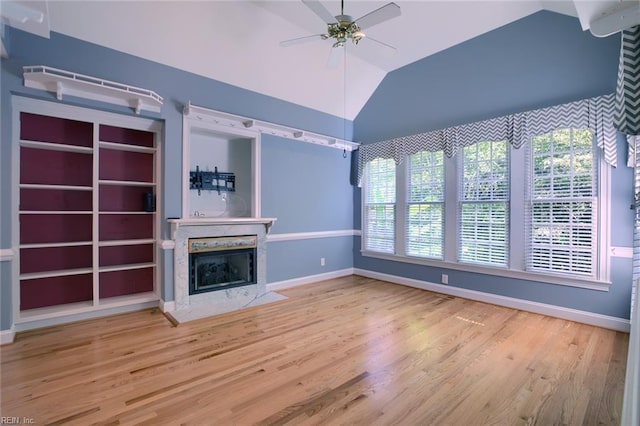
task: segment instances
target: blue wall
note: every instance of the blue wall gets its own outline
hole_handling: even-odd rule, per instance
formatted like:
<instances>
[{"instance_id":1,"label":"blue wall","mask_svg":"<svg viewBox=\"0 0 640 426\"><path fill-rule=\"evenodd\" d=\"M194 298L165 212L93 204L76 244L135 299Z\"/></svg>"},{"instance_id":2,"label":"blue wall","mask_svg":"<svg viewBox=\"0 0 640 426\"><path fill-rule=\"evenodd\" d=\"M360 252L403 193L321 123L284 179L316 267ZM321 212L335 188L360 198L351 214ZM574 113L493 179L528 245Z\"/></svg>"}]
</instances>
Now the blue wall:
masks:
<instances>
[{"instance_id":1,"label":"blue wall","mask_svg":"<svg viewBox=\"0 0 640 426\"><path fill-rule=\"evenodd\" d=\"M352 193L349 183L350 165L350 153L344 158L343 151L295 141L265 134L262 138L262 169L261 173L262 201L262 216L278 218L271 231L271 235L317 231L353 230L353 212ZM276 282L353 267L353 238L349 236L336 237L269 242L267 276L268 282ZM325 266L320 266L320 260L325 257Z\"/></svg>"},{"instance_id":2,"label":"blue wall","mask_svg":"<svg viewBox=\"0 0 640 426\"><path fill-rule=\"evenodd\" d=\"M164 120L165 131L162 149L163 167L163 206L158 206L163 219L181 216L182 132L182 107L189 101L196 105L294 127L339 138L352 136L353 124L340 118L183 71L55 33L48 40L6 26L4 39L10 56L1 63L1 102L2 114L0 188L0 248L11 248L11 228L18 225L11 222L11 188L14 183L11 179L11 113L11 95L22 95L57 102L53 94L23 87L22 66L27 65L45 65L153 90L165 99L160 114L143 112L143 116ZM352 189L348 181L349 161L342 158L342 151L283 139L265 137L262 149L262 192L263 216L273 216L279 218L272 232L306 232L351 229L353 216ZM328 250L352 253L352 238L339 238L332 242L316 239L278 243L278 256L268 260L269 281L294 278L318 273L319 259L314 258ZM11 262L0 262L2 266L0 296L0 330L11 327ZM165 301L173 300L173 280L172 255L166 252L160 266L163 273L161 295ZM62 102L131 115L132 110L66 96ZM298 258L306 250L313 254L315 263L298 263L294 269L284 271L292 265L283 260L289 251ZM327 253L327 264L321 272L328 272L352 266L352 257L333 262ZM162 238L169 238L167 226Z\"/></svg>"},{"instance_id":3,"label":"blue wall","mask_svg":"<svg viewBox=\"0 0 640 426\"><path fill-rule=\"evenodd\" d=\"M391 72L385 77L355 120L355 135L357 142L368 143L433 130L608 93L614 92L619 52L619 36L600 39L582 31L578 19L549 12L540 12Z\"/></svg>"},{"instance_id":4,"label":"blue wall","mask_svg":"<svg viewBox=\"0 0 640 426\"><path fill-rule=\"evenodd\" d=\"M539 12L388 74L355 120L354 129L356 140L367 143L418 133L614 92L616 81L620 42L618 36L599 39L582 30L577 19L549 12ZM415 279L439 283L442 272L449 274L449 285L527 300L556 305L628 319L630 309L631 259L611 257L611 288L606 292L436 268L364 257L356 250L354 267ZM611 242L613 246L632 247L633 213L628 209L632 196L632 171L624 166L626 159L626 144L621 136L618 142L619 166L611 172ZM354 189L354 221L356 228L360 228L360 189ZM354 247L360 248L360 238L355 238Z\"/></svg>"}]
</instances>

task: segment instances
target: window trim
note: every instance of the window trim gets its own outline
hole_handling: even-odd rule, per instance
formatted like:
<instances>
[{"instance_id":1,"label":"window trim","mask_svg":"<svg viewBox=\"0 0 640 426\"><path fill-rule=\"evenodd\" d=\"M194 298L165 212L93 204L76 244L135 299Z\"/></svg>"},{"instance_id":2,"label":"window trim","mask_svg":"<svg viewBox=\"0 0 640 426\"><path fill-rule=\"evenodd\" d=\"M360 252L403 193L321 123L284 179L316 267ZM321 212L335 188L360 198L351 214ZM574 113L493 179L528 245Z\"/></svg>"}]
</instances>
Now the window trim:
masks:
<instances>
[{"instance_id":1,"label":"window trim","mask_svg":"<svg viewBox=\"0 0 640 426\"><path fill-rule=\"evenodd\" d=\"M397 255L361 250L362 256L380 259L440 268L465 272L469 272L506 278L567 286L602 291L608 291L611 285L611 281L579 278L570 277L524 271L507 268L489 267L455 262L434 260L403 255Z\"/></svg>"},{"instance_id":2,"label":"window trim","mask_svg":"<svg viewBox=\"0 0 640 426\"><path fill-rule=\"evenodd\" d=\"M460 163L457 155L452 158L445 156L445 204L444 231L445 235L455 235L455 238L445 238L444 247L444 260L410 256L405 253L405 224L397 219L405 214L404 208L407 198L407 160L396 165L396 226L395 254L371 251L364 248L364 231L361 238L360 251L362 256L460 271L469 272L515 279L602 291L608 291L610 287L610 231L611 227L609 210L611 191L610 168L606 163L603 152L594 148L594 152L599 174L597 185L598 244L600 248L597 258L597 278L548 273L542 273L525 270L526 250L513 250L514 247L525 244L525 220L522 214L525 200L524 189L524 179L515 179L515 172L525 170L527 158L526 150L531 148L528 144L518 149L509 144L510 206L508 243L510 247L508 267L493 267L457 262L458 231L457 192L459 175L458 168ZM366 226L364 218L364 198L361 197L362 212L361 217L362 229ZM514 208L514 202L520 202L520 210ZM518 241L518 233L521 234L522 241ZM522 229L522 233L513 231Z\"/></svg>"}]
</instances>

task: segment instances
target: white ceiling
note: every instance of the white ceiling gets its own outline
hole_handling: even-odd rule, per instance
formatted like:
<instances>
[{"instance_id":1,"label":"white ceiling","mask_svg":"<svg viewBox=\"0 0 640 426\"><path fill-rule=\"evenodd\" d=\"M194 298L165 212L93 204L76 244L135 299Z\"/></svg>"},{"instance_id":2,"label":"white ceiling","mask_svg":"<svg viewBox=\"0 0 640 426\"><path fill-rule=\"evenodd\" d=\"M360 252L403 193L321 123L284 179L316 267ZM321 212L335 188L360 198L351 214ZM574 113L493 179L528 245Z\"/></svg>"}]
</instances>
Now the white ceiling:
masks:
<instances>
[{"instance_id":1,"label":"white ceiling","mask_svg":"<svg viewBox=\"0 0 640 426\"><path fill-rule=\"evenodd\" d=\"M576 1L565 0L437 1L395 1L401 8L401 16L366 30L367 35L396 47L396 54L388 55L387 50L365 39L358 46L348 45L346 55L337 68L328 68L326 64L331 46L331 40L320 40L284 48L279 46L279 41L326 32L326 25L299 0L221 1L55 1L47 1L50 30L111 48L341 117L353 120L388 72L543 9L580 17L583 29L587 29L592 16L602 13L607 4L618 4L618 0ZM383 1L345 0L345 13L357 18L387 3ZM339 15L340 1L322 2L332 14Z\"/></svg>"}]
</instances>

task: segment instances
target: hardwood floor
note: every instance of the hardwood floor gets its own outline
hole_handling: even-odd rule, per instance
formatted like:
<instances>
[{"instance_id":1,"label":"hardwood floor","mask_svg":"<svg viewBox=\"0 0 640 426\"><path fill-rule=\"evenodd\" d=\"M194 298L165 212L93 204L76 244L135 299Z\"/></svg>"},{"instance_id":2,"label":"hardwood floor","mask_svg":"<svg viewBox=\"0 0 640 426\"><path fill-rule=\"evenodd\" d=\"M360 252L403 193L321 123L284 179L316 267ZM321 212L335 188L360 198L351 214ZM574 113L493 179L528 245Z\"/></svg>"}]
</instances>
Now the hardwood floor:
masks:
<instances>
[{"instance_id":1,"label":"hardwood floor","mask_svg":"<svg viewBox=\"0 0 640 426\"><path fill-rule=\"evenodd\" d=\"M282 291L289 300L181 325L175 328L157 309L137 312L19 334L14 344L1 347L1 415L32 419L38 424L184 424L207 425L350 424L419 425L619 424L628 341L628 334L353 276Z\"/></svg>"}]
</instances>

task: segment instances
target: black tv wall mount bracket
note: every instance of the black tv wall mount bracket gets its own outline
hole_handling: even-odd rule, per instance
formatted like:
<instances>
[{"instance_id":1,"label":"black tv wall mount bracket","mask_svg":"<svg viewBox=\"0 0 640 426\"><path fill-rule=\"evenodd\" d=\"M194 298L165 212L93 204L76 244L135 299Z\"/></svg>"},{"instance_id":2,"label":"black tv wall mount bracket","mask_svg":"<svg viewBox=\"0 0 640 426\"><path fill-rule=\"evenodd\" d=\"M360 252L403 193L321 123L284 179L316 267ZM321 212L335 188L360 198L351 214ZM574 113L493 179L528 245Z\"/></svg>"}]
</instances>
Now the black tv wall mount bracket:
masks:
<instances>
[{"instance_id":1,"label":"black tv wall mount bracket","mask_svg":"<svg viewBox=\"0 0 640 426\"><path fill-rule=\"evenodd\" d=\"M208 190L217 191L218 195L220 195L221 191L231 192L235 192L235 173L230 173L218 172L218 168L216 166L213 171L201 171L197 165L195 171L190 171L190 184L189 189L196 190L200 196L202 190Z\"/></svg>"}]
</instances>

